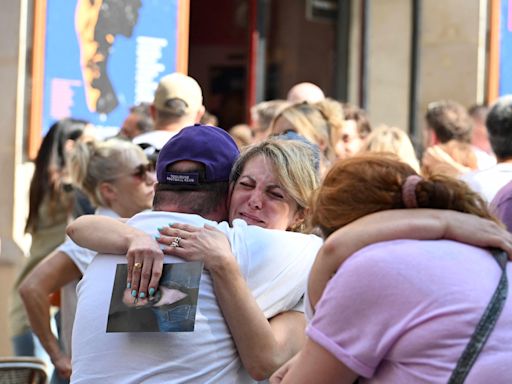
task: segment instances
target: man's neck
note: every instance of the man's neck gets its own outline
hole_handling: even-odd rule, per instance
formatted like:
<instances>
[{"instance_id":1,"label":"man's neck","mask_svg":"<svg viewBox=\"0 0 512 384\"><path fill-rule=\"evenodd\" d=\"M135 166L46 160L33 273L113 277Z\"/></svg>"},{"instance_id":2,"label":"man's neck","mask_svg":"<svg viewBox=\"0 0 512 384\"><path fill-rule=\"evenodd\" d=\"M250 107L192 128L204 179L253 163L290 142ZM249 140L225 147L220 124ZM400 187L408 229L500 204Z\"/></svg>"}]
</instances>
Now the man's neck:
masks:
<instances>
[{"instance_id":1,"label":"man's neck","mask_svg":"<svg viewBox=\"0 0 512 384\"><path fill-rule=\"evenodd\" d=\"M176 122L172 123L166 123L158 124L155 126L155 130L158 130L172 132L178 132L182 129L187 126L193 125L194 124L189 124L186 122Z\"/></svg>"},{"instance_id":2,"label":"man's neck","mask_svg":"<svg viewBox=\"0 0 512 384\"><path fill-rule=\"evenodd\" d=\"M158 212L172 212L186 214L196 214L204 218L209 220L218 222L227 221L227 211L220 209L218 209L206 215L201 215L196 212L193 212L192 210L181 207L175 204L167 204L169 205L164 205L156 207L153 207L153 211Z\"/></svg>"}]
</instances>

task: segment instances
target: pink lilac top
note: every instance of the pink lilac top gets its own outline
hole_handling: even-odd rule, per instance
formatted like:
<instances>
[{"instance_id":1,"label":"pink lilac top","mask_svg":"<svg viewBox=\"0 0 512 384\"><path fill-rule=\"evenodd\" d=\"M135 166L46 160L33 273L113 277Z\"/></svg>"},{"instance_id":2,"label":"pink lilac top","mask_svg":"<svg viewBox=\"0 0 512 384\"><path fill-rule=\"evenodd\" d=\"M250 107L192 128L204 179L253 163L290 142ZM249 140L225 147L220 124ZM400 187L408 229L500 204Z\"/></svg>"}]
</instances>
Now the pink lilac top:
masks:
<instances>
[{"instance_id":1,"label":"pink lilac top","mask_svg":"<svg viewBox=\"0 0 512 384\"><path fill-rule=\"evenodd\" d=\"M492 201L491 208L498 218L506 225L508 230L512 233L512 182L510 182L501 188Z\"/></svg>"},{"instance_id":2,"label":"pink lilac top","mask_svg":"<svg viewBox=\"0 0 512 384\"><path fill-rule=\"evenodd\" d=\"M447 240L428 241L398 240L373 244L352 255L341 267L326 288L307 331L309 337L328 351L344 364L363 378L362 382L377 383L446 383L494 292L501 276L501 269L490 253L483 249ZM502 313L487 343L464 383L510 383L510 369L512 363L512 306L510 294ZM507 279L512 280L512 265L507 263Z\"/></svg>"}]
</instances>

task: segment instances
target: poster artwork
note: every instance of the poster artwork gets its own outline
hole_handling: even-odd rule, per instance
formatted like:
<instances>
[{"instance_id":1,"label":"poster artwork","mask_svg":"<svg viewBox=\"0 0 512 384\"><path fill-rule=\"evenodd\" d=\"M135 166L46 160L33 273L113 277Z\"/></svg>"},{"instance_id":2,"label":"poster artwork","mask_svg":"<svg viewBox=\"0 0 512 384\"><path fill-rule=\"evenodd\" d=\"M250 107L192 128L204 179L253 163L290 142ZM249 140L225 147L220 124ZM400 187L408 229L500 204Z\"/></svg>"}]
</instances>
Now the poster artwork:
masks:
<instances>
[{"instance_id":1,"label":"poster artwork","mask_svg":"<svg viewBox=\"0 0 512 384\"><path fill-rule=\"evenodd\" d=\"M154 92L161 76L176 71L177 50L178 0L47 0L46 29L42 117L42 136L46 133L50 125L56 120L71 116L88 120L105 136L116 134L130 107L141 102L152 102Z\"/></svg>"}]
</instances>

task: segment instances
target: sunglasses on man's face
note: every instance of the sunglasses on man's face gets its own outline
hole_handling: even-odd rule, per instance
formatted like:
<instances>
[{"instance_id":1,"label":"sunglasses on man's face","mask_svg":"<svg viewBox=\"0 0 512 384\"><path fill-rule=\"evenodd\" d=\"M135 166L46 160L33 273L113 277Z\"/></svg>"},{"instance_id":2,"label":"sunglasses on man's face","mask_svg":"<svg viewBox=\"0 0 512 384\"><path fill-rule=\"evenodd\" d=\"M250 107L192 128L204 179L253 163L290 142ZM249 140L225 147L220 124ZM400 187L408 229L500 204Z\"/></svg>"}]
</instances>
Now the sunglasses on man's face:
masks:
<instances>
[{"instance_id":1,"label":"sunglasses on man's face","mask_svg":"<svg viewBox=\"0 0 512 384\"><path fill-rule=\"evenodd\" d=\"M148 177L148 173L153 173L154 175L155 170L155 166L152 162L145 164L141 164L136 167L134 171L131 175L132 176L144 182L146 182Z\"/></svg>"}]
</instances>

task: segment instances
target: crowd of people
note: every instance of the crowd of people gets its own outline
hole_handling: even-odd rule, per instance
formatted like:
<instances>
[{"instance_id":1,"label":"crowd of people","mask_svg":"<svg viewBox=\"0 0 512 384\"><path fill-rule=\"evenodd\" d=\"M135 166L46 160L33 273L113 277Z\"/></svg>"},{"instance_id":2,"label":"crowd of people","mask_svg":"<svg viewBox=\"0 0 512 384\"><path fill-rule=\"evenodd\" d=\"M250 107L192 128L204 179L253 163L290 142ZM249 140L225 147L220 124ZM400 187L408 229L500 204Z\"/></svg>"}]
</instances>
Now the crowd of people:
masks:
<instances>
[{"instance_id":1,"label":"crowd of people","mask_svg":"<svg viewBox=\"0 0 512 384\"><path fill-rule=\"evenodd\" d=\"M512 217L512 120L512 97L504 97L488 108L480 105L467 109L455 101L443 100L430 103L425 114L425 149L421 158L405 130L384 124L373 128L364 109L326 97L322 89L311 83L300 83L291 88L286 99L265 101L252 107L250 123L219 128L217 118L205 110L200 85L190 77L176 72L161 78L152 103L132 106L117 136L101 143L88 135L86 121L66 119L54 124L42 143L30 192L30 213L26 225L33 238L30 256L14 288L11 315L14 351L20 355L35 355L34 341L39 340L56 369L52 382L185 383L352 383L357 380L388 383L507 382L506 367L512 365L508 344L512 339L512 306L507 299L507 279L512 276L508 255L512 256ZM177 282L161 284L165 263L200 262L203 267L195 304L188 295L198 287L182 274ZM118 324L128 320L116 314L125 306L142 329L150 322L151 332L112 331L111 320ZM111 312L118 276L126 280L121 289L123 301ZM52 333L52 307L60 307L57 318L58 334ZM176 332L185 321L188 329ZM140 308L153 308L143 315Z\"/></svg>"}]
</instances>

